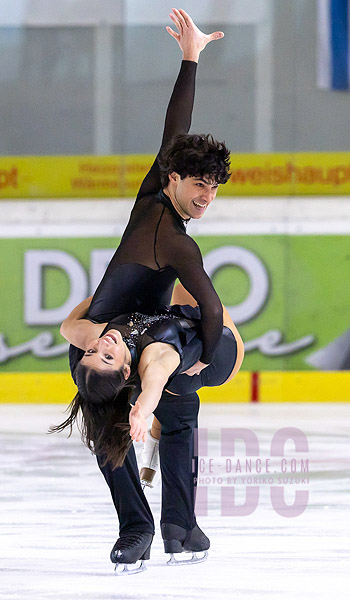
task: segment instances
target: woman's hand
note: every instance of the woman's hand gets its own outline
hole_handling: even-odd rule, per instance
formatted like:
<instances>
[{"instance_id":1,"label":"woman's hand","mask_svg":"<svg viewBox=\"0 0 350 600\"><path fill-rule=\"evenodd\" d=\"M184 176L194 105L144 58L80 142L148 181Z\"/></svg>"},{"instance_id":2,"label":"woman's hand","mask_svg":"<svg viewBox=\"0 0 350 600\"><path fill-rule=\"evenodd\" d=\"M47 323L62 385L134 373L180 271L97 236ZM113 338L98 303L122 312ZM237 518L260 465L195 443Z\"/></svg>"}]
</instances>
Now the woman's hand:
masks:
<instances>
[{"instance_id":1,"label":"woman's hand","mask_svg":"<svg viewBox=\"0 0 350 600\"><path fill-rule=\"evenodd\" d=\"M182 373L189 375L190 376L201 374L200 373L201 371L209 365L201 362L202 361L197 361L194 365Z\"/></svg>"},{"instance_id":2,"label":"woman's hand","mask_svg":"<svg viewBox=\"0 0 350 600\"><path fill-rule=\"evenodd\" d=\"M174 31L171 27L167 26L166 29L171 36L177 41L183 53L183 59L198 62L199 54L206 46L210 42L224 37L224 33L219 30L208 35L199 30L190 17L184 10L180 9L180 10L173 8L170 16L178 31L178 33Z\"/></svg>"},{"instance_id":3,"label":"woman's hand","mask_svg":"<svg viewBox=\"0 0 350 600\"><path fill-rule=\"evenodd\" d=\"M137 401L131 409L129 415L130 431L130 435L133 440L137 442L140 441L146 442L147 436L147 422Z\"/></svg>"}]
</instances>

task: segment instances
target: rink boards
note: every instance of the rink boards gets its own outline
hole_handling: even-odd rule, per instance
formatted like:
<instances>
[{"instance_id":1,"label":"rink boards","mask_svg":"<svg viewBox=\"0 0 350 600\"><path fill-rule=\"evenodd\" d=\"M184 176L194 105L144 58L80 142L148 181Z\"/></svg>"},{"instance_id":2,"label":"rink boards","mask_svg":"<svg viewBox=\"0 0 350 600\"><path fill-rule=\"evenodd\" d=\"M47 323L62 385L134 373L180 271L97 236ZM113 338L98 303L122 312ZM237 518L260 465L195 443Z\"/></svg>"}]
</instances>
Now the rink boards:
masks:
<instances>
[{"instance_id":1,"label":"rink boards","mask_svg":"<svg viewBox=\"0 0 350 600\"><path fill-rule=\"evenodd\" d=\"M349 348L350 342L348 295L348 243L350 231L350 197L306 198L296 197L262 198L218 198L202 222L191 222L188 233L196 238L204 257L204 263L233 319L237 323L245 344L244 370L225 386L200 391L202 403L350 402ZM73 307L96 288L124 229L133 203L126 198L119 200L99 200L1 201L0 228L3 288L12 292L3 295L0 331L0 403L69 403L76 392L67 369L67 346L59 335L59 324Z\"/></svg>"},{"instance_id":2,"label":"rink boards","mask_svg":"<svg viewBox=\"0 0 350 600\"><path fill-rule=\"evenodd\" d=\"M227 384L216 388L203 388L200 392L201 402L212 403L239 403L260 402L264 403L279 402L350 402L350 372L319 372L295 371L291 372L265 371L260 373L243 371ZM0 373L0 403L58 403L69 404L76 392L76 388L68 372L42 373L38 372L28 373Z\"/></svg>"}]
</instances>

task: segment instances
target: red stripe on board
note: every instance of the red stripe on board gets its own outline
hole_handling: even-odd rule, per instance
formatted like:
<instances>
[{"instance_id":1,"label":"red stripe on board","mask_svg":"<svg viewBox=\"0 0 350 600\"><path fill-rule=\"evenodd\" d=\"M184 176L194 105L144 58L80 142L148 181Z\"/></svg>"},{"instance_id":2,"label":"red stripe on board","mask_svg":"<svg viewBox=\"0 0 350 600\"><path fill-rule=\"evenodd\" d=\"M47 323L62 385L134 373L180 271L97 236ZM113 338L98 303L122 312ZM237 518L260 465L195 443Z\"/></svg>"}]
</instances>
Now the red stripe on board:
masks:
<instances>
[{"instance_id":1,"label":"red stripe on board","mask_svg":"<svg viewBox=\"0 0 350 600\"><path fill-rule=\"evenodd\" d=\"M251 375L251 402L259 402L259 372L252 372Z\"/></svg>"}]
</instances>

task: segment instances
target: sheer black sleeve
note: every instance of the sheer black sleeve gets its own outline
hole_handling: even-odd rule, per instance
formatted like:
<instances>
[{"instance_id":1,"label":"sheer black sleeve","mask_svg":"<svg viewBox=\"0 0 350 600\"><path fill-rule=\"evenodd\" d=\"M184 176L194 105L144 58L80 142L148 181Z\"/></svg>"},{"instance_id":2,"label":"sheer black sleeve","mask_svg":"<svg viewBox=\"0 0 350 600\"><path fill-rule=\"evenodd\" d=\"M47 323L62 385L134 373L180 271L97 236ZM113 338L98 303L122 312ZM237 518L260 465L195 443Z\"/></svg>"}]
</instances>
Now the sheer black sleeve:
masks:
<instances>
[{"instance_id":1,"label":"sheer black sleeve","mask_svg":"<svg viewBox=\"0 0 350 600\"><path fill-rule=\"evenodd\" d=\"M174 267L177 273L179 280L186 289L196 299L201 311L201 320L203 351L200 360L204 363L208 364L212 361L215 349L221 337L223 326L223 311L221 302L215 290L209 277L203 267L202 258L201 253L195 241L190 237L186 235L175 235L168 246L166 251L168 264Z\"/></svg>"},{"instance_id":2,"label":"sheer black sleeve","mask_svg":"<svg viewBox=\"0 0 350 600\"><path fill-rule=\"evenodd\" d=\"M194 100L195 88L195 79L197 66L196 62L183 60L181 66L180 71L173 90L169 103L166 115L164 128L160 151L175 135L188 132L190 128ZM160 172L157 159L156 158L150 170L147 174L142 183L136 199L136 201L146 195L157 193L161 189Z\"/></svg>"}]
</instances>

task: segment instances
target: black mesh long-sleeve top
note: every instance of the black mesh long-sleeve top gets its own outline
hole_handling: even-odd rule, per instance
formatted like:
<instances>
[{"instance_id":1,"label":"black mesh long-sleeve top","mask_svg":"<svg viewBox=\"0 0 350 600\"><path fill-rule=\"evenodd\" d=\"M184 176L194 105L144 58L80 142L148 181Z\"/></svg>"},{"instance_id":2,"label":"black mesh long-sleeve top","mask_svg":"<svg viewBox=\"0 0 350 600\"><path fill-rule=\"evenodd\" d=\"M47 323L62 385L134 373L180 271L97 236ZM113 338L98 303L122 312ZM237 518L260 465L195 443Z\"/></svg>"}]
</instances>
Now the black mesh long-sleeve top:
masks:
<instances>
[{"instance_id":1,"label":"black mesh long-sleeve top","mask_svg":"<svg viewBox=\"0 0 350 600\"><path fill-rule=\"evenodd\" d=\"M173 286L177 277L198 303L201 309L203 350L200 360L205 363L210 363L222 332L222 306L210 280L203 268L202 257L197 244L186 232L184 222L162 190L157 157L142 183L127 226L120 243L94 295L87 317L98 322L107 322L117 315L133 311L137 311L146 314L152 314L163 305L170 303ZM191 122L195 87L196 63L191 61L183 61L167 110L161 150L175 134L188 132Z\"/></svg>"}]
</instances>

